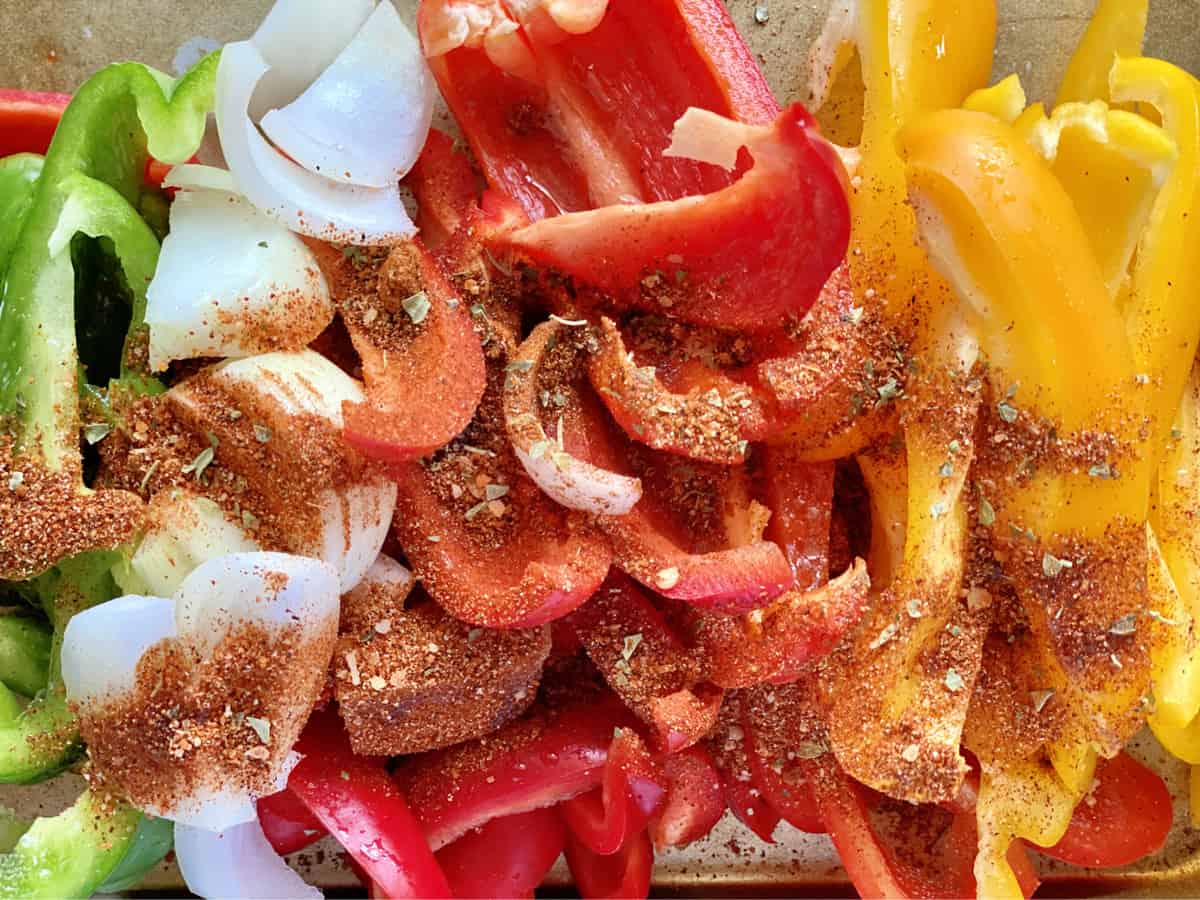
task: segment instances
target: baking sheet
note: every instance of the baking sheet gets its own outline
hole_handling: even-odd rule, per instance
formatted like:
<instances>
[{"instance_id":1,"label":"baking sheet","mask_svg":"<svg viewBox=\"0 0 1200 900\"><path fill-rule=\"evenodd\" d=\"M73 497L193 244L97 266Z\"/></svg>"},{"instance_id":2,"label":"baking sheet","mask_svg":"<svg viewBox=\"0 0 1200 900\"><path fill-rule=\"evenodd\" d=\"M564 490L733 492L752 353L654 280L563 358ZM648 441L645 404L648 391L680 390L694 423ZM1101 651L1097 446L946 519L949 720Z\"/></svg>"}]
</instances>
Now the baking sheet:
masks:
<instances>
[{"instance_id":1,"label":"baking sheet","mask_svg":"<svg viewBox=\"0 0 1200 900\"><path fill-rule=\"evenodd\" d=\"M4 52L0 57L0 86L69 92L96 69L117 59L137 59L172 73L187 65L208 47L249 35L273 0L166 0L0 0L0 32L4 37ZM846 878L830 843L822 836L805 835L781 823L775 845L767 845L727 817L707 840L659 855L655 870L655 894L789 896L846 893ZM1165 757L1149 738L1141 738L1137 751L1160 766L1176 797L1176 827L1166 848L1157 857L1096 877L1046 860L1044 871L1050 895L1200 896L1200 835L1187 824L1186 767ZM995 77L1018 71L1030 100L1049 100L1093 5L1093 0L1001 0ZM828 0L730 0L726 3L781 100L803 100L806 96L805 54L828 9ZM1152 0L1147 50L1200 73L1200 0ZM74 799L83 784L77 776L68 775L36 787L0 787L0 801L27 816L57 813ZM353 888L358 882L342 863L335 844L325 841L293 859L310 880L327 888ZM150 892L180 887L177 871L166 865L150 876L144 887ZM560 862L547 883L560 886L567 884L567 874ZM397 6L411 18L415 0L397 0ZM767 23L755 22L756 7L767 9Z\"/></svg>"}]
</instances>

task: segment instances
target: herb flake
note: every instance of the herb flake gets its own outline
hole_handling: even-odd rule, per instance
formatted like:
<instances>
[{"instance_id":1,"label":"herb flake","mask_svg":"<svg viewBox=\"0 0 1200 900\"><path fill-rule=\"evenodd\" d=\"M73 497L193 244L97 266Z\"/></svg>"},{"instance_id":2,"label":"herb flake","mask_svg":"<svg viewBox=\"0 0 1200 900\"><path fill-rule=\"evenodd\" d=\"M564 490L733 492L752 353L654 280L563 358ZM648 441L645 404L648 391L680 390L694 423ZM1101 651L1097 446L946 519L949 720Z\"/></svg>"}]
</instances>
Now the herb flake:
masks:
<instances>
[{"instance_id":1,"label":"herb flake","mask_svg":"<svg viewBox=\"0 0 1200 900\"><path fill-rule=\"evenodd\" d=\"M1058 576L1061 572L1074 566L1073 562L1067 559L1059 558L1048 552L1043 554L1042 565L1042 569L1045 576L1050 578Z\"/></svg>"},{"instance_id":2,"label":"herb flake","mask_svg":"<svg viewBox=\"0 0 1200 900\"><path fill-rule=\"evenodd\" d=\"M402 301L401 305L404 311L414 325L420 325L426 318L431 307L431 303L425 291L419 291Z\"/></svg>"}]
</instances>

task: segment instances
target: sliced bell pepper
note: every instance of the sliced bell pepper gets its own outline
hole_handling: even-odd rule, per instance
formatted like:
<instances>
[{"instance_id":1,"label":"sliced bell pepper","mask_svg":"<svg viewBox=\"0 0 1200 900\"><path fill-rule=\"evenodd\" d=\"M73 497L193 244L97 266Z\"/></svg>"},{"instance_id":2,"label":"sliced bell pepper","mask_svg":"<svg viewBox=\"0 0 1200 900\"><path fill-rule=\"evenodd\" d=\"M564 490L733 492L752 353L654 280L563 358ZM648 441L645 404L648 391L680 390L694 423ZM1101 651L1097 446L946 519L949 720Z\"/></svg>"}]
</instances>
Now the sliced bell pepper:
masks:
<instances>
[{"instance_id":1,"label":"sliced bell pepper","mask_svg":"<svg viewBox=\"0 0 1200 900\"><path fill-rule=\"evenodd\" d=\"M354 247L341 251L332 246L310 241L330 284L331 292L352 342L361 359L366 392L366 402L344 404L346 442L368 456L396 464L426 455L448 443L469 424L485 388L484 356L468 310L421 241L415 240L397 245L385 260Z\"/></svg>"},{"instance_id":2,"label":"sliced bell pepper","mask_svg":"<svg viewBox=\"0 0 1200 900\"><path fill-rule=\"evenodd\" d=\"M767 801L753 779L750 758L743 725L744 713L744 699L740 691L727 692L717 725L704 744L719 773L726 805L736 818L765 843L774 843L773 834L782 817Z\"/></svg>"},{"instance_id":3,"label":"sliced bell pepper","mask_svg":"<svg viewBox=\"0 0 1200 900\"><path fill-rule=\"evenodd\" d=\"M965 376L928 365L910 381L909 390L917 396L904 428L907 480L906 531L902 561L892 583L881 592L851 640L851 650L831 663L833 688L829 714L829 736L839 761L849 775L872 788L911 803L942 803L957 794L968 767L958 750L991 613L981 605L961 602L969 530L966 478L975 454L974 434L980 401ZM875 723L871 730L861 727L866 720Z\"/></svg>"},{"instance_id":4,"label":"sliced bell pepper","mask_svg":"<svg viewBox=\"0 0 1200 900\"><path fill-rule=\"evenodd\" d=\"M615 693L652 728L655 747L671 754L697 742L713 727L721 702L721 692L701 682L701 672L697 660L644 591L622 572L614 571L587 604L572 614L570 620L586 651Z\"/></svg>"},{"instance_id":5,"label":"sliced bell pepper","mask_svg":"<svg viewBox=\"0 0 1200 900\"><path fill-rule=\"evenodd\" d=\"M819 719L812 720L814 706L806 700L811 684L794 684L775 689L752 689L743 693L741 726L744 732L745 750L753 782L768 805L782 818L799 830L810 833L823 833L825 825L804 760L829 752Z\"/></svg>"},{"instance_id":6,"label":"sliced bell pepper","mask_svg":"<svg viewBox=\"0 0 1200 900\"><path fill-rule=\"evenodd\" d=\"M535 890L561 854L566 840L566 830L558 811L552 807L497 818L469 832L437 852L436 857L449 882L453 897L478 900L512 900L516 898L533 898Z\"/></svg>"},{"instance_id":7,"label":"sliced bell pepper","mask_svg":"<svg viewBox=\"0 0 1200 900\"><path fill-rule=\"evenodd\" d=\"M1068 64L1055 99L1055 107L1067 103L1109 99L1109 74L1117 57L1136 57L1141 55L1147 21L1149 0L1100 0L1093 11L1085 31Z\"/></svg>"},{"instance_id":8,"label":"sliced bell pepper","mask_svg":"<svg viewBox=\"0 0 1200 900\"><path fill-rule=\"evenodd\" d=\"M1091 868L1113 867L1127 865L1162 849L1173 824L1172 796L1162 778L1154 771L1136 760L1125 751L1112 759L1102 760L1097 766L1094 786L1076 807L1066 834L1052 847L1038 848L1041 853L1064 862Z\"/></svg>"},{"instance_id":9,"label":"sliced bell pepper","mask_svg":"<svg viewBox=\"0 0 1200 900\"><path fill-rule=\"evenodd\" d=\"M615 728L635 726L637 720L611 694L597 700L581 701L561 710L541 711L478 740L407 759L396 774L431 847L436 851L494 818L548 807L600 786Z\"/></svg>"},{"instance_id":10,"label":"sliced bell pepper","mask_svg":"<svg viewBox=\"0 0 1200 900\"><path fill-rule=\"evenodd\" d=\"M564 850L567 863L575 886L584 900L626 900L646 897L649 891L654 859L654 851L648 832L642 831L634 836L613 855L601 855L594 852L568 832Z\"/></svg>"},{"instance_id":11,"label":"sliced bell pepper","mask_svg":"<svg viewBox=\"0 0 1200 900\"><path fill-rule=\"evenodd\" d=\"M56 816L39 818L18 840L11 852L0 854L0 898L51 898L91 896L118 867L132 846L141 816L138 811L114 799L92 791L85 791L70 808Z\"/></svg>"},{"instance_id":12,"label":"sliced bell pepper","mask_svg":"<svg viewBox=\"0 0 1200 900\"><path fill-rule=\"evenodd\" d=\"M460 150L456 142L442 131L430 129L423 151L403 181L412 191L419 207L416 222L426 246L435 251L446 243L457 230L476 203L479 193L477 179L466 154Z\"/></svg>"},{"instance_id":13,"label":"sliced bell pepper","mask_svg":"<svg viewBox=\"0 0 1200 900\"><path fill-rule=\"evenodd\" d=\"M0 681L9 689L27 697L32 697L48 683L51 653L51 632L43 623L31 617L10 613L0 617Z\"/></svg>"},{"instance_id":14,"label":"sliced bell pepper","mask_svg":"<svg viewBox=\"0 0 1200 900\"><path fill-rule=\"evenodd\" d=\"M612 302L621 307L667 314L690 323L763 331L781 327L791 317L800 318L814 302L830 273L842 260L849 237L849 215L840 161L818 133L810 115L798 105L785 110L772 126L741 125L693 109L676 127L675 143L684 147L678 153L694 153L732 167L742 145L754 159L754 165L734 183L709 195L637 205L620 204L544 219L497 238L495 243L519 262L529 263L546 274L571 277L584 302ZM803 255L791 252L797 246L806 247Z\"/></svg>"},{"instance_id":15,"label":"sliced bell pepper","mask_svg":"<svg viewBox=\"0 0 1200 900\"><path fill-rule=\"evenodd\" d=\"M451 896L449 886L424 838L423 830L382 762L354 755L337 715L329 710L313 716L296 746L303 758L288 778L288 789L304 803L388 897L438 898Z\"/></svg>"},{"instance_id":16,"label":"sliced bell pepper","mask_svg":"<svg viewBox=\"0 0 1200 900\"><path fill-rule=\"evenodd\" d=\"M19 153L45 154L64 111L71 100L70 95L59 93L48 93L6 89L0 91L0 158Z\"/></svg>"},{"instance_id":17,"label":"sliced bell pepper","mask_svg":"<svg viewBox=\"0 0 1200 900\"><path fill-rule=\"evenodd\" d=\"M260 825L268 841L279 855L288 855L309 846L328 834L328 830L317 815L292 791L286 789L275 794L257 799L256 803Z\"/></svg>"},{"instance_id":18,"label":"sliced bell pepper","mask_svg":"<svg viewBox=\"0 0 1200 900\"><path fill-rule=\"evenodd\" d=\"M702 745L694 745L681 751L663 757L658 761L666 783L666 796L662 806L652 818L650 831L655 849L660 851L668 847L683 847L708 835L722 817L726 808L720 775L710 754Z\"/></svg>"},{"instance_id":19,"label":"sliced bell pepper","mask_svg":"<svg viewBox=\"0 0 1200 900\"><path fill-rule=\"evenodd\" d=\"M199 146L207 111L212 107L216 58L210 56L178 82L137 64L111 65L85 82L66 111L21 218L5 224L3 244L7 256L0 316L0 420L0 478L36 493L39 503L21 503L23 493L10 491L0 501L0 576L20 579L36 575L63 557L90 550L111 548L128 540L136 527L141 503L127 492L87 490L83 484L79 448L79 358L76 352L73 246L76 233L110 239L130 292L132 325L121 372L132 380L139 370L136 350L144 334L145 291L158 259L158 239L138 212L145 167L150 156L173 162L184 162ZM74 528L52 521L56 510L72 509Z\"/></svg>"},{"instance_id":20,"label":"sliced bell pepper","mask_svg":"<svg viewBox=\"0 0 1200 900\"><path fill-rule=\"evenodd\" d=\"M618 729L614 733L600 787L562 802L558 808L574 839L593 853L610 856L646 829L647 823L663 803L666 794L662 777L640 737L630 729Z\"/></svg>"},{"instance_id":21,"label":"sliced bell pepper","mask_svg":"<svg viewBox=\"0 0 1200 900\"><path fill-rule=\"evenodd\" d=\"M766 605L786 589L793 577L786 558L778 546L762 537L767 511L751 497L746 473L743 468L720 467L660 453L627 441L612 427L599 401L588 390L580 394L578 417L564 423L564 444L567 452L605 470L641 479L642 497L626 515L600 517L597 524L611 539L617 566L661 595L707 609L736 613Z\"/></svg>"},{"instance_id":22,"label":"sliced bell pepper","mask_svg":"<svg viewBox=\"0 0 1200 900\"><path fill-rule=\"evenodd\" d=\"M489 6L458 0L422 0L417 22L424 50L442 93L470 143L490 184L514 197L532 219L616 203L666 200L713 191L730 183L729 176L713 168L663 156L673 123L688 107L699 107L754 124L767 124L779 110L768 85L721 3L712 0L619 0L584 5L599 14L562 19L569 5L550 3L512 5L513 15L496 3Z\"/></svg>"},{"instance_id":23,"label":"sliced bell pepper","mask_svg":"<svg viewBox=\"0 0 1200 900\"><path fill-rule=\"evenodd\" d=\"M982 442L981 475L997 486L988 498L998 536L1011 551L1004 567L1022 601L1050 687L1064 700L1068 723L1050 745L1061 776L1076 790L1090 781L1092 743L1114 754L1143 720L1141 699L1149 688L1151 627L1120 638L1108 629L1125 614L1139 614L1147 554L1145 533L1152 454L1145 452L1147 394L1138 390L1138 369L1122 319L1111 300L1075 209L1050 170L1011 127L986 114L952 110L929 114L906 128L900 137L912 196L920 215L926 244L963 297L987 300L968 303L986 357L995 400L991 429L1002 434L1053 422L1060 447L1092 447L1093 458L1085 465L1048 455L1031 460L1032 476L1019 473L1025 462L991 439ZM1116 466L1119 478L1095 476Z\"/></svg>"}]
</instances>

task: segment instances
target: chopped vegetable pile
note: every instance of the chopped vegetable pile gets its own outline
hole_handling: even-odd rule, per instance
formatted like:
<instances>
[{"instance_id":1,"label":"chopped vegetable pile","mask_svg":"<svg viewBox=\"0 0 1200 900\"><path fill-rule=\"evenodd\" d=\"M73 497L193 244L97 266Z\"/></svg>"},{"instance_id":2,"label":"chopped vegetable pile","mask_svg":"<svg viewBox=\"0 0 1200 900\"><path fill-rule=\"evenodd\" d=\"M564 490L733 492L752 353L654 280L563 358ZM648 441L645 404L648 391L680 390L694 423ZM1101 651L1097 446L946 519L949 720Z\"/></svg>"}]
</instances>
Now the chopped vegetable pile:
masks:
<instances>
[{"instance_id":1,"label":"chopped vegetable pile","mask_svg":"<svg viewBox=\"0 0 1200 900\"><path fill-rule=\"evenodd\" d=\"M1179 67L1141 55L1147 0L1100 0L1052 106L1028 102L1016 74L990 85L996 5L878 0L837 3L812 51L809 105L779 105L720 0L420 0L414 34L390 0L277 1L255 34L204 59L178 80L134 62L102 68L71 97L0 91L0 783L36 784L71 769L87 787L65 812L0 827L0 897L81 896L132 889L171 852L190 890L203 897L321 896L282 857L331 838L372 897L530 897L561 857L584 898L647 896L657 855L704 840L728 813L745 827L735 843L787 841L788 829L827 834L862 897L1031 897L1040 882L1035 853L1083 869L1130 865L1164 848L1175 814L1166 781L1129 750L1142 725L1178 760L1200 766L1200 492L1200 281L1200 83ZM464 141L429 127L440 93Z\"/></svg>"}]
</instances>

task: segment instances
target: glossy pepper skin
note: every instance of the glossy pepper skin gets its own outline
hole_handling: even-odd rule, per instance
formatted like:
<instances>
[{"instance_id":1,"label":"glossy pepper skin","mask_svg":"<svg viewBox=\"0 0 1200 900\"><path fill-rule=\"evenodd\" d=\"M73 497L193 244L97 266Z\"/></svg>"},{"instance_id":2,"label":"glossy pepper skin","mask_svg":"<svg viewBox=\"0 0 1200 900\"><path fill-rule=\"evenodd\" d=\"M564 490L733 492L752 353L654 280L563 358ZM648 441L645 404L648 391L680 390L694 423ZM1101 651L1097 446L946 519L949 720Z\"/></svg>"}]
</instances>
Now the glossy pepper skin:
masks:
<instances>
[{"instance_id":1,"label":"glossy pepper skin","mask_svg":"<svg viewBox=\"0 0 1200 900\"><path fill-rule=\"evenodd\" d=\"M68 94L9 90L0 90L0 158L19 153L45 154L64 111L71 99Z\"/></svg>"},{"instance_id":2,"label":"glossy pepper skin","mask_svg":"<svg viewBox=\"0 0 1200 900\"><path fill-rule=\"evenodd\" d=\"M778 329L789 316L803 316L843 257L849 240L850 217L840 161L820 136L810 115L797 104L783 111L771 126L751 126L694 117L695 128L721 133L730 146L744 146L754 162L735 182L713 193L639 205L620 204L544 219L500 238L496 243L519 259L545 271L570 277L578 289L591 289L621 307L669 314L690 323L753 330Z\"/></svg>"},{"instance_id":3,"label":"glossy pepper skin","mask_svg":"<svg viewBox=\"0 0 1200 900\"><path fill-rule=\"evenodd\" d=\"M515 198L531 220L618 203L666 200L718 190L732 182L732 174L688 160L664 157L673 123L691 106L751 124L767 125L779 111L761 71L718 0L624 0L587 4L603 14L598 20L566 24L567 32L538 8L519 20L507 15L467 30L464 40L449 39L450 24L472 4L459 0L422 0L417 21L423 46L442 93L460 125L490 185ZM507 52L496 47L504 33Z\"/></svg>"}]
</instances>

